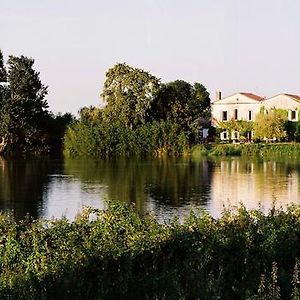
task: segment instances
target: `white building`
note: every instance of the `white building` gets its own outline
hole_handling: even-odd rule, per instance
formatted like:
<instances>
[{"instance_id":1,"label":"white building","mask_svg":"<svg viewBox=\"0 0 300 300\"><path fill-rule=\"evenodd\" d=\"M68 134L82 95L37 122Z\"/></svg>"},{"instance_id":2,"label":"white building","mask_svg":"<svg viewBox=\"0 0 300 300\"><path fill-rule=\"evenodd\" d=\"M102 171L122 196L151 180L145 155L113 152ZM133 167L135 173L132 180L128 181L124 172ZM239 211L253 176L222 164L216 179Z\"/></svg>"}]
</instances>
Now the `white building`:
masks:
<instances>
[{"instance_id":1,"label":"white building","mask_svg":"<svg viewBox=\"0 0 300 300\"><path fill-rule=\"evenodd\" d=\"M261 103L264 99L263 97L250 93L240 92L224 98L221 98L221 92L217 92L217 100L212 103L212 125L218 128L218 122L225 122L231 120L237 120L254 121L257 113L259 113L261 107ZM225 130L220 136L223 141L229 139L228 133ZM238 132L233 132L231 139L239 139Z\"/></svg>"},{"instance_id":2,"label":"white building","mask_svg":"<svg viewBox=\"0 0 300 300\"><path fill-rule=\"evenodd\" d=\"M266 99L262 102L262 106L267 110L269 110L273 108L279 109L283 109L288 110L288 119L291 121L298 121L298 113L300 109L300 96L296 95L286 94L280 94L273 97Z\"/></svg>"},{"instance_id":3,"label":"white building","mask_svg":"<svg viewBox=\"0 0 300 300\"><path fill-rule=\"evenodd\" d=\"M217 98L212 104L212 126L218 127L218 122L225 122L230 120L234 120L255 121L255 116L259 113L261 109L265 109L265 111L269 111L271 109L283 109L288 111L288 119L291 121L299 121L298 111L300 110L300 96L288 94L280 94L267 99L263 97L250 93L240 92L221 99L221 92L217 92ZM232 132L232 136L229 137L227 131L223 131L220 135L221 140L228 140L229 138L236 140L240 138L238 132ZM249 137L251 140L251 135Z\"/></svg>"}]
</instances>

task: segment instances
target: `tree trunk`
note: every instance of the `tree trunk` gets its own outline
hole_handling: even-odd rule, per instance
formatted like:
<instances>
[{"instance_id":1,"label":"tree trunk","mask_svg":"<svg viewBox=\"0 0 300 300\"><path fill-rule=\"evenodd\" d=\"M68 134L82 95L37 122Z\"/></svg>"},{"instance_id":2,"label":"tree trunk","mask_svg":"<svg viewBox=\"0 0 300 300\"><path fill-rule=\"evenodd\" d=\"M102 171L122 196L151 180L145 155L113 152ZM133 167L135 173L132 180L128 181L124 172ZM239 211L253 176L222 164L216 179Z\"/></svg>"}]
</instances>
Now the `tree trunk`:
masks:
<instances>
[{"instance_id":1,"label":"tree trunk","mask_svg":"<svg viewBox=\"0 0 300 300\"><path fill-rule=\"evenodd\" d=\"M7 145L7 139L4 137L2 137L2 140L0 144L0 154L4 154L3 153Z\"/></svg>"}]
</instances>

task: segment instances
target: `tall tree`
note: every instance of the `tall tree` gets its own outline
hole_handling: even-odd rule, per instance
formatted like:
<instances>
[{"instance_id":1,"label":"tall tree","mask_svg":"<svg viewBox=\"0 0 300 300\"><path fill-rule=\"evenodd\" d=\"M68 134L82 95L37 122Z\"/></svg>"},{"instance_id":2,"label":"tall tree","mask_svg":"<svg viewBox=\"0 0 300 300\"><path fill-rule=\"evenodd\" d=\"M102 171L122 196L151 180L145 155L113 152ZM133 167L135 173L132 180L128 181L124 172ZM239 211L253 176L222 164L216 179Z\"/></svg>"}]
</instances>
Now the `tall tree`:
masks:
<instances>
[{"instance_id":1,"label":"tall tree","mask_svg":"<svg viewBox=\"0 0 300 300\"><path fill-rule=\"evenodd\" d=\"M193 96L192 100L189 105L194 119L199 118L210 119L211 115L211 102L209 93L206 89L204 85L201 84L196 82L193 87Z\"/></svg>"},{"instance_id":2,"label":"tall tree","mask_svg":"<svg viewBox=\"0 0 300 300\"><path fill-rule=\"evenodd\" d=\"M106 108L111 118L121 122L128 127L133 127L146 122L149 116L149 112L155 91L159 85L159 81L156 77L145 71L140 69L131 67L124 63L116 65L107 71L103 91L101 95L107 104Z\"/></svg>"},{"instance_id":3,"label":"tall tree","mask_svg":"<svg viewBox=\"0 0 300 300\"><path fill-rule=\"evenodd\" d=\"M157 119L166 120L170 120L171 122L176 123L185 128L191 121L192 117L189 113L189 101L191 101L193 92L192 86L188 83L182 80L176 80L176 81L164 84L161 85L156 95L155 101L153 103L152 112L156 120Z\"/></svg>"},{"instance_id":4,"label":"tall tree","mask_svg":"<svg viewBox=\"0 0 300 300\"><path fill-rule=\"evenodd\" d=\"M199 119L209 119L210 115L210 101L209 94L204 86L199 83L195 83L194 86L183 80L175 80L177 81L162 84L156 94L155 100L153 101L152 108L152 113L155 119L169 120L180 125L184 129L195 129L198 127Z\"/></svg>"},{"instance_id":5,"label":"tall tree","mask_svg":"<svg viewBox=\"0 0 300 300\"><path fill-rule=\"evenodd\" d=\"M1 107L0 116L0 134L2 138L2 152L7 144L14 149L23 150L32 150L36 147L41 146L45 137L45 122L48 116L48 105L46 100L44 99L47 94L47 87L43 85L39 77L39 73L33 69L34 60L23 56L20 57L10 56L8 60L7 85L2 86L0 90L0 103Z\"/></svg>"},{"instance_id":6,"label":"tall tree","mask_svg":"<svg viewBox=\"0 0 300 300\"><path fill-rule=\"evenodd\" d=\"M257 113L256 119L254 123L253 129L254 131L254 138L261 139L275 139L279 140L286 137L286 133L284 129L284 125L288 118L284 116L280 110L273 109L266 113L263 111L258 114Z\"/></svg>"},{"instance_id":7,"label":"tall tree","mask_svg":"<svg viewBox=\"0 0 300 300\"><path fill-rule=\"evenodd\" d=\"M0 50L0 83L2 82L6 82L7 78L6 69L5 71L4 62L3 55L1 49Z\"/></svg>"}]
</instances>

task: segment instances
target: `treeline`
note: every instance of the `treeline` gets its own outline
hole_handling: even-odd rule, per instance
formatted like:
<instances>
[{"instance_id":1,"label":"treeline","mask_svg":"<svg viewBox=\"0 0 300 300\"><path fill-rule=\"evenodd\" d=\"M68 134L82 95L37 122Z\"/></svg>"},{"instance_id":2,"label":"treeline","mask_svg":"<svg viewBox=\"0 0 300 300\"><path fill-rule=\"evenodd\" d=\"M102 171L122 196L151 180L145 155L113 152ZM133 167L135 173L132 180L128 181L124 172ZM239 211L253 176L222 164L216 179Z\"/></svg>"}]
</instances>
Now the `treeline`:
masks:
<instances>
[{"instance_id":1,"label":"treeline","mask_svg":"<svg viewBox=\"0 0 300 300\"><path fill-rule=\"evenodd\" d=\"M290 206L287 211L271 209L267 215L258 210L248 211L243 207L235 214L226 210L220 219L215 219L204 213L197 216L192 213L181 225L176 219L168 224L159 224L151 215L139 216L131 209L121 204L110 203L106 211L87 209L71 223L64 219L53 221L25 219L17 223L9 214L0 213L0 262L0 299L186 299L299 299L300 291L299 275L300 235L300 206Z\"/></svg>"},{"instance_id":2,"label":"treeline","mask_svg":"<svg viewBox=\"0 0 300 300\"><path fill-rule=\"evenodd\" d=\"M66 127L74 121L74 117L68 113L61 115L54 115L49 111L47 102L45 98L48 92L48 88L41 81L39 77L39 72L33 69L34 60L23 56L17 57L11 55L5 64L1 50L0 52L0 143L0 154L7 153L7 154L24 153L31 154L55 152L60 152L62 147L62 142Z\"/></svg>"},{"instance_id":3,"label":"treeline","mask_svg":"<svg viewBox=\"0 0 300 300\"><path fill-rule=\"evenodd\" d=\"M146 71L123 64L118 64L107 71L104 86L101 95L106 105L104 108L88 107L82 108L80 112L80 120L68 128L65 138L65 153L70 156L87 156L106 157L125 155L152 154L156 155L171 154L181 154L197 140L199 126L210 119L210 101L209 94L204 86L198 82L192 85L182 80L178 80L168 83L162 83L157 78Z\"/></svg>"}]
</instances>

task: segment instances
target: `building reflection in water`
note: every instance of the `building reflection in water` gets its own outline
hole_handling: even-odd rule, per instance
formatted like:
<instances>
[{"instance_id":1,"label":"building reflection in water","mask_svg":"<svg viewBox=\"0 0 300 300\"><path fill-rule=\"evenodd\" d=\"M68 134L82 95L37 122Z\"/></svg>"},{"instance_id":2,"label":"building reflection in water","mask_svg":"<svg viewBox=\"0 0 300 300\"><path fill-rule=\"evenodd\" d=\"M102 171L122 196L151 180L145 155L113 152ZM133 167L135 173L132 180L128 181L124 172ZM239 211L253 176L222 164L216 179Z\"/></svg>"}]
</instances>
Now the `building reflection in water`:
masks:
<instances>
[{"instance_id":1,"label":"building reflection in water","mask_svg":"<svg viewBox=\"0 0 300 300\"><path fill-rule=\"evenodd\" d=\"M247 209L253 209L261 207L265 211L271 208L274 203L276 207L286 207L287 204L294 203L299 203L299 166L297 163L276 161L258 161L244 160L240 158L233 158L226 160L221 160L220 164L216 166L212 176L211 189L211 200L208 206L208 210L215 216L219 216L224 207L236 207L243 203Z\"/></svg>"}]
</instances>

